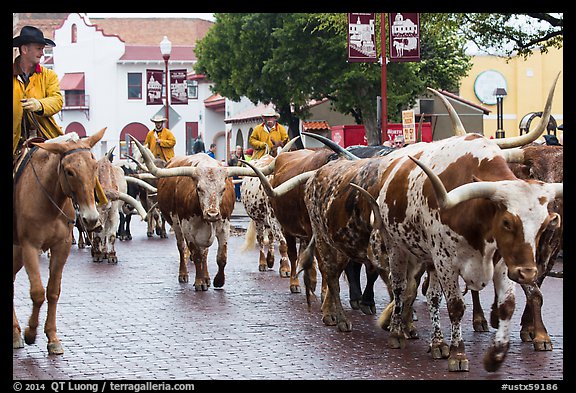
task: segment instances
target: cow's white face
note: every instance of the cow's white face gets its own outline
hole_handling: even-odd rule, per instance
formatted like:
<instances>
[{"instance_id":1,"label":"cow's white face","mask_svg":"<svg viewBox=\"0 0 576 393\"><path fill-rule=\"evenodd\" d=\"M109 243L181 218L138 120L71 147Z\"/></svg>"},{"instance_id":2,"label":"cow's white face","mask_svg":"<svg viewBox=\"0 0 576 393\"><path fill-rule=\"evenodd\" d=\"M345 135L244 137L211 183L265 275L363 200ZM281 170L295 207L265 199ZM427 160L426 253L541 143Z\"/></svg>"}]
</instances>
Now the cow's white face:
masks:
<instances>
[{"instance_id":1,"label":"cow's white face","mask_svg":"<svg viewBox=\"0 0 576 393\"><path fill-rule=\"evenodd\" d=\"M498 249L508 268L508 274L509 278L520 283L531 283L537 278L536 252L539 239L543 231L547 228L557 228L560 224L560 216L555 213L549 213L547 204L555 198L554 189L547 184L535 181L510 181L505 183L501 190L491 199L497 202L501 202L503 207L494 217L493 230Z\"/></svg>"},{"instance_id":2,"label":"cow's white face","mask_svg":"<svg viewBox=\"0 0 576 393\"><path fill-rule=\"evenodd\" d=\"M198 172L194 178L196 182L196 190L198 197L200 206L204 220L212 222L220 220L221 216L220 207L226 186L227 173L225 168L217 167L197 167Z\"/></svg>"}]
</instances>

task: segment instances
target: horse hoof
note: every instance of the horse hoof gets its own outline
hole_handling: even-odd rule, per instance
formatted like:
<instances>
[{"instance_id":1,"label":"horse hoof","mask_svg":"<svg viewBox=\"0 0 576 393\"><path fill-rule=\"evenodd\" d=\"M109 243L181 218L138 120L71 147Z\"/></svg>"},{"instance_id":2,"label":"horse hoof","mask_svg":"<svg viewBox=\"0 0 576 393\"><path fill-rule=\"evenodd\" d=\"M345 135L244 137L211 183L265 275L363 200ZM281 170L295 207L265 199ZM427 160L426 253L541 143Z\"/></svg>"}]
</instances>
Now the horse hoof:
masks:
<instances>
[{"instance_id":1,"label":"horse hoof","mask_svg":"<svg viewBox=\"0 0 576 393\"><path fill-rule=\"evenodd\" d=\"M47 347L49 355L62 355L64 352L63 348L60 342L56 341L58 342L54 342L48 343Z\"/></svg>"},{"instance_id":2,"label":"horse hoof","mask_svg":"<svg viewBox=\"0 0 576 393\"><path fill-rule=\"evenodd\" d=\"M28 326L25 330L24 336L24 340L27 345L31 345L35 343L36 337L36 330L33 330L29 327Z\"/></svg>"},{"instance_id":3,"label":"horse hoof","mask_svg":"<svg viewBox=\"0 0 576 393\"><path fill-rule=\"evenodd\" d=\"M13 349L17 349L25 347L24 346L24 341L21 336L20 334L15 334L17 333L13 334Z\"/></svg>"}]
</instances>

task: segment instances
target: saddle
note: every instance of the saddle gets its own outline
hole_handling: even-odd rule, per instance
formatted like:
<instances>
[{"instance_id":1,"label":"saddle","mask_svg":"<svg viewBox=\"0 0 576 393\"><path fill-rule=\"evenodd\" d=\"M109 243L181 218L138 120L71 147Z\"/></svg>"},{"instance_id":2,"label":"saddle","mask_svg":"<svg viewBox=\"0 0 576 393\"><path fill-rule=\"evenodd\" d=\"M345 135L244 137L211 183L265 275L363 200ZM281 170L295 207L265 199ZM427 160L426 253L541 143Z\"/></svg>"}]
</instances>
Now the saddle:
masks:
<instances>
[{"instance_id":1,"label":"saddle","mask_svg":"<svg viewBox=\"0 0 576 393\"><path fill-rule=\"evenodd\" d=\"M32 153L38 149L38 147L34 146L33 143L41 143L46 141L46 138L42 137L34 137L26 140L22 144L19 148L16 153L13 157L13 182L15 185L19 178L23 169L32 156Z\"/></svg>"}]
</instances>

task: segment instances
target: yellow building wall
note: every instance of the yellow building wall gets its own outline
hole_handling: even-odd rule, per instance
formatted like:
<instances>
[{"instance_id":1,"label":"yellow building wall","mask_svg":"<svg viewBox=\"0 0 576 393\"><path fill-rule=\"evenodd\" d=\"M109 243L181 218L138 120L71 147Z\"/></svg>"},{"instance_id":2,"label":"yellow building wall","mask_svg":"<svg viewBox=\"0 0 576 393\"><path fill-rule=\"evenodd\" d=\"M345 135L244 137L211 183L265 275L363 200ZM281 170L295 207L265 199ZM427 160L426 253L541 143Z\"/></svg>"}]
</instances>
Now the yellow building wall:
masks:
<instances>
[{"instance_id":1,"label":"yellow building wall","mask_svg":"<svg viewBox=\"0 0 576 393\"><path fill-rule=\"evenodd\" d=\"M537 51L525 61L523 57L515 57L509 60L495 56L473 56L473 66L467 77L462 80L460 88L460 96L465 99L489 109L492 113L484 116L484 133L486 137L495 136L497 125L497 106L484 104L476 96L474 89L474 82L479 74L488 70L495 70L501 73L507 81L507 95L503 100L503 124L506 137L519 135L519 124L524 115L533 112L543 111L548 92L558 72L562 71L556 86L552 108L552 114L558 125L563 124L563 50L552 48L545 55ZM535 117L530 125L530 129L534 128L540 119ZM561 140L562 130L557 130L557 136Z\"/></svg>"}]
</instances>

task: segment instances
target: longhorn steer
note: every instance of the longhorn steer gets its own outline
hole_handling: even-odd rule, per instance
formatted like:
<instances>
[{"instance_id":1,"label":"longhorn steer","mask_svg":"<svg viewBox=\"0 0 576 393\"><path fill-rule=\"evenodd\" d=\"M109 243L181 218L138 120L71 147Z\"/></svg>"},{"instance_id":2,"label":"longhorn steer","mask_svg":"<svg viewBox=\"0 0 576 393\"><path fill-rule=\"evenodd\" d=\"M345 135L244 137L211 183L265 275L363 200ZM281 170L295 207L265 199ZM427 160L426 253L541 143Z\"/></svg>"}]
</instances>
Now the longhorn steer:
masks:
<instances>
[{"instance_id":1,"label":"longhorn steer","mask_svg":"<svg viewBox=\"0 0 576 393\"><path fill-rule=\"evenodd\" d=\"M532 342L535 350L540 351L553 350L551 339L544 325L541 310L543 303L543 297L540 288L546 275L551 271L562 247L563 219L563 198L556 198L549 206L549 211L558 213L562 219L559 227L545 230L541 236L537 252L538 277L535 283L521 285L527 300L521 320L520 338L525 342ZM514 162L508 164L518 178L527 180L534 179L550 183L563 183L563 147L529 144L514 152L513 157ZM477 291L472 291L473 305L473 325L475 331L488 331L488 325L482 309ZM492 309L491 325L497 329L496 307L494 305Z\"/></svg>"},{"instance_id":2,"label":"longhorn steer","mask_svg":"<svg viewBox=\"0 0 576 393\"><path fill-rule=\"evenodd\" d=\"M97 171L97 175L108 201L97 206L101 225L91 233L91 254L94 262L102 262L104 258L110 263L118 263L115 246L116 235L120 220L120 212L125 202L134 207L141 215L144 220L146 217L146 213L140 203L131 196L127 194L127 183L122 169L111 164L110 159L106 156L98 160Z\"/></svg>"},{"instance_id":3,"label":"longhorn steer","mask_svg":"<svg viewBox=\"0 0 576 393\"><path fill-rule=\"evenodd\" d=\"M188 282L186 251L190 249L190 259L195 263L196 273L194 285L196 290L207 290L210 284L210 279L207 264L208 250L216 238L218 242L217 261L218 271L213 281L214 287L219 288L225 284L225 266L227 262L227 245L230 228L230 218L235 202L235 191L230 176L249 176L254 174L249 168L235 167L226 167L220 162L203 153L187 156L175 156L167 164L165 168L159 168L154 165L153 158L136 139L131 136L140 151L150 172L158 178L158 205L162 213L175 232L180 257L179 282Z\"/></svg>"},{"instance_id":4,"label":"longhorn steer","mask_svg":"<svg viewBox=\"0 0 576 393\"><path fill-rule=\"evenodd\" d=\"M521 137L505 140L489 140L477 134L469 134L427 144L419 143L406 147L403 153L392 152L378 171L382 186L376 203L371 204L375 217L372 238L375 245L384 242L388 251L395 305L391 320L389 343L394 349L405 346L403 308L411 301L406 290L407 280L420 263L426 264L429 275L429 286L426 294L433 330L430 345L433 358L448 358L449 371L468 371L469 367L461 331L461 321L465 307L458 279L462 277L468 289L482 290L492 278L496 290L498 309L498 329L492 345L484 356L484 367L489 371L498 370L508 352L510 320L515 307L514 282L531 285L536 280L538 272L536 261L537 248L543 232L560 226L560 215L548 212L548 204L562 195L562 184L518 179L507 165L506 154L499 147L511 147L525 139ZM450 348L444 341L440 326L439 307L443 293L446 298L452 331ZM543 131L549 119L555 83L549 93L542 119L537 128L539 134ZM450 115L455 128L462 126L457 117Z\"/></svg>"}]
</instances>

